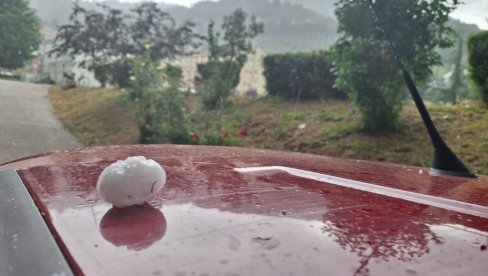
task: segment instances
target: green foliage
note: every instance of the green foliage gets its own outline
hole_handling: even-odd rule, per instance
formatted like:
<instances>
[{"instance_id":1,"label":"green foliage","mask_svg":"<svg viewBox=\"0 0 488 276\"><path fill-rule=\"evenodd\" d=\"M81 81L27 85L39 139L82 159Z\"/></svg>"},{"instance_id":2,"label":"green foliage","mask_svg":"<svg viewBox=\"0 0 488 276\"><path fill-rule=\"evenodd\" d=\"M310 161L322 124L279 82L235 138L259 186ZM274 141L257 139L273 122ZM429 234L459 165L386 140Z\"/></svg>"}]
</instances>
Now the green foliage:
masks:
<instances>
[{"instance_id":1,"label":"green foliage","mask_svg":"<svg viewBox=\"0 0 488 276\"><path fill-rule=\"evenodd\" d=\"M130 85L127 90L129 98L136 103L139 120L139 128L141 135L142 143L153 143L168 142L180 144L186 144L191 142L191 137L189 133L187 116L184 108L185 100L178 88L181 75L181 69L174 66L171 66L161 71L157 69L147 53L143 56L135 59L131 62L131 69ZM169 85L164 85L163 74Z\"/></svg>"},{"instance_id":2,"label":"green foliage","mask_svg":"<svg viewBox=\"0 0 488 276\"><path fill-rule=\"evenodd\" d=\"M234 89L239 84L240 78L240 72L242 68L237 62L229 60L223 60L221 61L210 61L204 64L198 64L197 69L200 75L196 78L199 82L203 82L217 76L222 80L229 81L231 85L230 90Z\"/></svg>"},{"instance_id":3,"label":"green foliage","mask_svg":"<svg viewBox=\"0 0 488 276\"><path fill-rule=\"evenodd\" d=\"M279 96L286 99L311 99L334 98L346 98L345 94L334 87L335 77L331 71L333 67L330 61L330 53L323 51L318 52L306 53L295 53L268 55L263 59L264 69L264 75L266 79L268 94L274 96Z\"/></svg>"},{"instance_id":4,"label":"green foliage","mask_svg":"<svg viewBox=\"0 0 488 276\"><path fill-rule=\"evenodd\" d=\"M40 23L34 11L29 7L27 0L2 0L0 3L0 67L12 69L18 68L23 66L25 62L32 58L32 53L37 50L41 42Z\"/></svg>"},{"instance_id":5,"label":"green foliage","mask_svg":"<svg viewBox=\"0 0 488 276\"><path fill-rule=\"evenodd\" d=\"M177 27L174 20L168 13L164 12L154 3L143 3L132 9L131 13L125 14L120 10L111 8L105 5L99 5L99 10L88 10L75 2L70 19L70 23L59 27L55 42L56 46L51 53L59 55L67 54L73 57L86 57L78 64L84 68L94 71L96 77L104 86L110 84L124 87L128 85L128 78L131 64L129 60L131 56L140 56L147 52L151 62L155 63L165 58L171 58L183 52L184 48L192 43L194 36L192 29L195 24L187 22Z\"/></svg>"},{"instance_id":6,"label":"green foliage","mask_svg":"<svg viewBox=\"0 0 488 276\"><path fill-rule=\"evenodd\" d=\"M192 122L194 129L192 136L192 140L193 144L220 146L236 146L240 145L240 138L247 136L247 131L242 129L238 131L235 126L236 118L228 118L223 116L225 108L221 108L211 113L201 109L192 114Z\"/></svg>"},{"instance_id":7,"label":"green foliage","mask_svg":"<svg viewBox=\"0 0 488 276\"><path fill-rule=\"evenodd\" d=\"M225 106L227 102L227 99L232 91L233 85L231 80L224 78L225 72L223 65L220 63L214 63L211 71L208 78L204 80L203 84L200 89L201 96L202 102L206 108L210 109L214 109Z\"/></svg>"},{"instance_id":8,"label":"green foliage","mask_svg":"<svg viewBox=\"0 0 488 276\"><path fill-rule=\"evenodd\" d=\"M368 130L393 129L397 124L404 91L403 82L397 68L391 50L386 42L385 34L377 26L376 17L372 10L370 0L340 0L337 4L336 14L339 21L339 30L341 37L334 47L334 59L338 67L336 82L341 90L345 90L358 107L362 114L363 127ZM400 59L413 75L417 82L423 83L431 73L431 66L440 64L440 55L435 51L437 47L444 48L452 45L454 31L446 26L449 14L458 3L445 0L422 1L402 0L395 1L377 0L375 6L379 19L390 39L400 55Z\"/></svg>"},{"instance_id":9,"label":"green foliage","mask_svg":"<svg viewBox=\"0 0 488 276\"><path fill-rule=\"evenodd\" d=\"M230 15L224 17L221 28L224 32L223 43L220 42L220 32L215 32L214 27L215 23L211 20L208 26L207 35L204 39L209 49L209 60L207 64L198 64L199 79L202 83L201 90L202 97L205 107L212 109L225 105L229 96L234 88L238 85L240 72L247 60L247 55L253 51L252 43L252 39L263 32L263 24L257 22L255 17L251 16L250 22L246 26L247 20L247 14L241 9L237 9Z\"/></svg>"},{"instance_id":10,"label":"green foliage","mask_svg":"<svg viewBox=\"0 0 488 276\"><path fill-rule=\"evenodd\" d=\"M473 35L469 37L468 42L469 59L468 57L469 64L470 76L477 88L483 102L488 106L488 31L484 31Z\"/></svg>"}]
</instances>

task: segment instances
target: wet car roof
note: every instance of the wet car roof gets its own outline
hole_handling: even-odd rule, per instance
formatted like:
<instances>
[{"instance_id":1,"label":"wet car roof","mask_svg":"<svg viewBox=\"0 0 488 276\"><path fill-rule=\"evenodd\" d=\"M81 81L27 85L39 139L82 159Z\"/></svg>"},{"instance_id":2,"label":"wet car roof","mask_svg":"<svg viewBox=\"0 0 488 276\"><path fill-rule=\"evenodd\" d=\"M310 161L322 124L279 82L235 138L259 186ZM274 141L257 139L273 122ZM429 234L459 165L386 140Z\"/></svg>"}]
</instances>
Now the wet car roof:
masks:
<instances>
[{"instance_id":1,"label":"wet car roof","mask_svg":"<svg viewBox=\"0 0 488 276\"><path fill-rule=\"evenodd\" d=\"M455 274L466 275L484 275L488 269L486 246L488 242L488 177L484 176L474 179L429 175L425 168L352 160L347 160L303 154L241 148L160 145L142 146L100 147L45 154L0 166L0 170L16 169L32 195L75 273L91 275L237 275L370 275L386 274L427 275ZM98 175L110 163L136 154L155 160L165 168L168 177L166 185L149 205L121 210L102 201L95 188Z\"/></svg>"}]
</instances>

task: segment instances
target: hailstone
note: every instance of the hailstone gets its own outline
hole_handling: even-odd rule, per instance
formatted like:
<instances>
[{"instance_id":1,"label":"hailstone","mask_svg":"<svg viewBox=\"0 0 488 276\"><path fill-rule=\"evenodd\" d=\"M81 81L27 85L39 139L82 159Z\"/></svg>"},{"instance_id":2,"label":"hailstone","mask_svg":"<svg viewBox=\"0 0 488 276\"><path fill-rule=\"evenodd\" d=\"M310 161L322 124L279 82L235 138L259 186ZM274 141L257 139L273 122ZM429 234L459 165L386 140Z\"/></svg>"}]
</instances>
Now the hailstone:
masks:
<instances>
[{"instance_id":1,"label":"hailstone","mask_svg":"<svg viewBox=\"0 0 488 276\"><path fill-rule=\"evenodd\" d=\"M166 172L158 163L153 160L140 156L135 156L113 163L104 169L100 175L97 182L97 191L107 202L111 203L116 207L122 208L135 205L141 205L153 199L157 192L164 186L166 179Z\"/></svg>"}]
</instances>

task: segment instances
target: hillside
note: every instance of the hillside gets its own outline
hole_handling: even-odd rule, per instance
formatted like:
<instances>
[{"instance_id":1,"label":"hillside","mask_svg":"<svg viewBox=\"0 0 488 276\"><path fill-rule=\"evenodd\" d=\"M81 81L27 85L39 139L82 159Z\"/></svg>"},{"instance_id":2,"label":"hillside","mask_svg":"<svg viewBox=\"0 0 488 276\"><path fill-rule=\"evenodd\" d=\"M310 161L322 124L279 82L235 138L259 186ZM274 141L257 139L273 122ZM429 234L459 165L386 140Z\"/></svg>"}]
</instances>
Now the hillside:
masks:
<instances>
[{"instance_id":1,"label":"hillside","mask_svg":"<svg viewBox=\"0 0 488 276\"><path fill-rule=\"evenodd\" d=\"M249 14L257 16L259 20L263 22L265 27L265 32L257 38L257 45L269 53L297 51L307 51L326 48L333 44L337 40L336 29L336 21L306 8L301 5L285 2L261 0L222 0L218 2L205 1L200 2L189 8L181 6L158 4L162 9L167 11L178 22L191 21L196 23L196 32L200 34L206 34L207 25L211 19L215 20L219 27L223 17L240 7ZM35 9L43 24L52 27L68 23L68 19L71 12L72 1L64 0L30 0L31 7ZM113 8L128 12L137 5L133 3L119 2L112 0L103 3ZM100 9L94 2L80 1L81 6L88 9Z\"/></svg>"},{"instance_id":2,"label":"hillside","mask_svg":"<svg viewBox=\"0 0 488 276\"><path fill-rule=\"evenodd\" d=\"M335 18L335 14L334 12L335 8L334 3L338 1L336 0L283 0L283 2L285 2L302 5L305 8L320 14L326 17Z\"/></svg>"},{"instance_id":3,"label":"hillside","mask_svg":"<svg viewBox=\"0 0 488 276\"><path fill-rule=\"evenodd\" d=\"M229 14L237 8L241 8L247 13L255 16L264 23L265 32L257 38L257 44L268 53L286 52L295 51L307 51L327 48L335 42L337 38L336 30L337 26L335 20L324 16L311 10L305 8L301 5L286 2L258 0L248 0L244 1L236 0L222 0L218 2L203 1L196 4L192 8L178 7L174 7L167 10L172 16L179 21L190 20L197 24L197 32L205 35L208 23L211 19L215 20L219 26L223 16Z\"/></svg>"},{"instance_id":4,"label":"hillside","mask_svg":"<svg viewBox=\"0 0 488 276\"><path fill-rule=\"evenodd\" d=\"M207 119L195 122L192 131L201 136L210 131L215 131L216 125L222 125L222 130L231 137L230 144L249 147L294 151L352 159L360 159L430 167L432 152L429 139L413 104L407 104L402 111L400 125L397 131L371 134L361 132L358 128L359 115L348 102L314 102L302 103L288 102L271 98L253 100L234 100L233 104L224 110L220 119L206 115ZM124 95L118 90L96 89L89 90L79 89L64 91L54 87L50 90L49 97L57 115L69 130L84 144L88 146L115 144L128 144L137 143L139 137L135 115L130 104L124 99ZM452 148L471 169L478 173L488 174L488 110L479 106L472 101L455 106L429 105L428 107L438 128ZM247 133L245 137L234 137L235 133ZM191 99L193 103L191 108L195 111L195 99ZM213 126L210 130L207 126Z\"/></svg>"}]
</instances>

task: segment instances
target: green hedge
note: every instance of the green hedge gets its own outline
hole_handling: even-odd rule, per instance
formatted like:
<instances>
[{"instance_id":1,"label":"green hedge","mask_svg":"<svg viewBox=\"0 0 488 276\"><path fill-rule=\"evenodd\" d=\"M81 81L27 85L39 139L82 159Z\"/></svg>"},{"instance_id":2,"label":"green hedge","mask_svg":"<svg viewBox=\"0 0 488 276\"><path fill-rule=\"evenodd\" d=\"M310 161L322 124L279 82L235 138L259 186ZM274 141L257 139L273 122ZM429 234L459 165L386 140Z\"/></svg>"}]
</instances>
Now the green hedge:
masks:
<instances>
[{"instance_id":1,"label":"green hedge","mask_svg":"<svg viewBox=\"0 0 488 276\"><path fill-rule=\"evenodd\" d=\"M468 40L468 47L469 55L468 59L470 67L470 74L471 78L477 87L481 97L485 104L488 105L488 31L484 31L470 36Z\"/></svg>"},{"instance_id":2,"label":"green hedge","mask_svg":"<svg viewBox=\"0 0 488 276\"><path fill-rule=\"evenodd\" d=\"M270 95L278 96L287 99L306 99L335 98L346 99L346 94L334 87L335 77L332 71L333 67L329 58L329 53L322 51L319 52L276 54L266 56L263 61L264 65L264 73L267 84L267 90Z\"/></svg>"}]
</instances>

